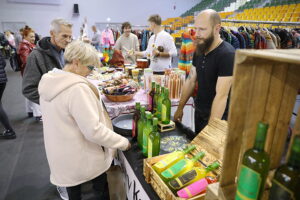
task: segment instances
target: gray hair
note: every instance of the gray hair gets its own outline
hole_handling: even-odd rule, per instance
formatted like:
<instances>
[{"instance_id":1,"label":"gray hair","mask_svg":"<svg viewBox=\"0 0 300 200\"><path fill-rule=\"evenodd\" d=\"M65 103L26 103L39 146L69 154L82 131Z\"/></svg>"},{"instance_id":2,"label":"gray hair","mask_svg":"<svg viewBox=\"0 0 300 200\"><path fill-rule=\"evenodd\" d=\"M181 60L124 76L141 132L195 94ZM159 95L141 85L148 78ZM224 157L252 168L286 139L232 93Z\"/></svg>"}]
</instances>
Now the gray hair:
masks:
<instances>
[{"instance_id":1,"label":"gray hair","mask_svg":"<svg viewBox=\"0 0 300 200\"><path fill-rule=\"evenodd\" d=\"M54 19L51 23L50 27L50 31L53 31L57 33L61 31L60 30L61 25L62 25L72 28L73 25L71 23L64 19L58 18L60 19Z\"/></svg>"},{"instance_id":2,"label":"gray hair","mask_svg":"<svg viewBox=\"0 0 300 200\"><path fill-rule=\"evenodd\" d=\"M72 61L76 59L80 61L81 64L86 66L91 65L95 67L99 67L100 65L100 56L97 54L99 54L95 48L89 44L82 42L84 41L74 40L76 41L72 41L65 49L64 56L66 63L72 63Z\"/></svg>"}]
</instances>

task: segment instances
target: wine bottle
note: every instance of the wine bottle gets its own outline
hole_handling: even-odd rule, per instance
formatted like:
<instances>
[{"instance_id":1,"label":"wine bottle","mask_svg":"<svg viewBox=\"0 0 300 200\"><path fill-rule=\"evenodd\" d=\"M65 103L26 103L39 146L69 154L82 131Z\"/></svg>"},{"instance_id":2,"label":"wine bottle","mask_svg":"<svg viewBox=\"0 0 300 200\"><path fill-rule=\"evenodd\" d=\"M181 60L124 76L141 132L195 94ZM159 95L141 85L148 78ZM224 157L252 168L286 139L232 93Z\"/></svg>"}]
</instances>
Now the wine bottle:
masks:
<instances>
[{"instance_id":1,"label":"wine bottle","mask_svg":"<svg viewBox=\"0 0 300 200\"><path fill-rule=\"evenodd\" d=\"M165 88L163 87L161 87L161 93L159 97L158 98L157 108L156 117L157 117L160 122L161 120L162 105L162 101L164 98L164 94Z\"/></svg>"},{"instance_id":2,"label":"wine bottle","mask_svg":"<svg viewBox=\"0 0 300 200\"><path fill-rule=\"evenodd\" d=\"M141 116L139 120L138 121L138 134L137 138L138 142L138 146L142 151L143 143L143 130L146 123L145 110L146 110L144 106L142 106L141 109Z\"/></svg>"},{"instance_id":3,"label":"wine bottle","mask_svg":"<svg viewBox=\"0 0 300 200\"><path fill-rule=\"evenodd\" d=\"M143 133L143 146L142 151L144 156L147 157L148 155L148 139L149 135L152 131L152 114L148 111L146 111L146 125L144 126Z\"/></svg>"},{"instance_id":4,"label":"wine bottle","mask_svg":"<svg viewBox=\"0 0 300 200\"><path fill-rule=\"evenodd\" d=\"M268 174L270 161L269 156L264 150L268 127L268 124L263 123L259 121L257 128L257 130L254 147L246 151L243 156L242 163L238 180L237 190L235 200L260 200L264 191L265 182Z\"/></svg>"},{"instance_id":5,"label":"wine bottle","mask_svg":"<svg viewBox=\"0 0 300 200\"><path fill-rule=\"evenodd\" d=\"M170 89L166 88L164 94L164 99L162 101L162 107L161 118L162 124L168 124L170 123L171 111L171 102L169 98L169 90Z\"/></svg>"},{"instance_id":6,"label":"wine bottle","mask_svg":"<svg viewBox=\"0 0 300 200\"><path fill-rule=\"evenodd\" d=\"M218 168L221 165L217 161L213 163L205 168L196 167L180 176L176 178L171 180L169 183L169 185L172 189L177 190L178 190L199 180L205 177L209 172L214 170Z\"/></svg>"},{"instance_id":7,"label":"wine bottle","mask_svg":"<svg viewBox=\"0 0 300 200\"><path fill-rule=\"evenodd\" d=\"M293 145L292 143L291 153L287 164L284 165L279 167L276 171L272 182L272 187L271 187L269 199L272 200L300 200L300 136L298 135L294 137Z\"/></svg>"},{"instance_id":8,"label":"wine bottle","mask_svg":"<svg viewBox=\"0 0 300 200\"><path fill-rule=\"evenodd\" d=\"M169 168L162 172L161 175L162 176L164 180L170 180L180 176L193 168L196 161L203 158L205 154L204 152L201 152L197 154L191 159L183 159L177 162Z\"/></svg>"},{"instance_id":9,"label":"wine bottle","mask_svg":"<svg viewBox=\"0 0 300 200\"><path fill-rule=\"evenodd\" d=\"M138 121L140 118L140 102L136 102L134 116L133 114L132 127L132 140L135 141L136 141L138 132Z\"/></svg>"},{"instance_id":10,"label":"wine bottle","mask_svg":"<svg viewBox=\"0 0 300 200\"><path fill-rule=\"evenodd\" d=\"M158 156L160 151L160 135L157 129L158 120L157 118L153 118L153 124L152 122L153 131L149 134L148 141L148 158L155 157L153 156Z\"/></svg>"},{"instance_id":11,"label":"wine bottle","mask_svg":"<svg viewBox=\"0 0 300 200\"><path fill-rule=\"evenodd\" d=\"M182 198L190 198L199 194L205 191L208 185L208 181L204 178L203 178L199 180L186 187L182 189L177 192L178 196Z\"/></svg>"},{"instance_id":12,"label":"wine bottle","mask_svg":"<svg viewBox=\"0 0 300 200\"><path fill-rule=\"evenodd\" d=\"M149 110L152 114L153 113L154 103L155 87L155 82L152 82L151 86L151 90L148 94L148 112Z\"/></svg>"},{"instance_id":13,"label":"wine bottle","mask_svg":"<svg viewBox=\"0 0 300 200\"><path fill-rule=\"evenodd\" d=\"M153 113L156 118L157 108L158 102L158 98L160 95L160 85L158 84L156 84L156 88L154 98Z\"/></svg>"},{"instance_id":14,"label":"wine bottle","mask_svg":"<svg viewBox=\"0 0 300 200\"><path fill-rule=\"evenodd\" d=\"M155 164L153 165L153 169L159 174L163 171L168 168L172 165L178 161L185 158L183 157L197 147L194 145L192 145L182 151L176 151L169 154L161 160Z\"/></svg>"}]
</instances>

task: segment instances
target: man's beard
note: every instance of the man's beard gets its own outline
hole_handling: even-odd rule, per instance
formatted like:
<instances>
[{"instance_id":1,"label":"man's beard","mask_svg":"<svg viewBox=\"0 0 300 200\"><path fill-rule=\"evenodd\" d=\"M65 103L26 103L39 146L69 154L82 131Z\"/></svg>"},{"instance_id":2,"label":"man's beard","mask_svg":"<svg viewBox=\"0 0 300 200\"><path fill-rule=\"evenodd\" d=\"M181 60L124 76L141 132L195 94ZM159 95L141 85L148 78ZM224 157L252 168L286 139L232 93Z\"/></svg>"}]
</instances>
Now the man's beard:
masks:
<instances>
[{"instance_id":1,"label":"man's beard","mask_svg":"<svg viewBox=\"0 0 300 200\"><path fill-rule=\"evenodd\" d=\"M211 46L214 40L214 36L212 32L211 34L208 38L203 40L203 43L199 44L201 43L197 43L196 50L196 54L199 55L203 54L208 51L208 50Z\"/></svg>"}]
</instances>

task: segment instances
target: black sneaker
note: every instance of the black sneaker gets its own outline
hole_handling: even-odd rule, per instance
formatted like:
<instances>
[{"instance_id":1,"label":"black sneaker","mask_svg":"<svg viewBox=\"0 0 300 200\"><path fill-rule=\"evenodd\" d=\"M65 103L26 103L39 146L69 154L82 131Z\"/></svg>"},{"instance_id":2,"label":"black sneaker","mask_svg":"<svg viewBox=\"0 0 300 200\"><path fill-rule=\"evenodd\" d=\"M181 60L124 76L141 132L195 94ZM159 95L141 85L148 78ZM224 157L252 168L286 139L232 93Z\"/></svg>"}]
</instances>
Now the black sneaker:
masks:
<instances>
[{"instance_id":1,"label":"black sneaker","mask_svg":"<svg viewBox=\"0 0 300 200\"><path fill-rule=\"evenodd\" d=\"M27 114L29 118L33 117L33 113L32 112L28 112Z\"/></svg>"},{"instance_id":2,"label":"black sneaker","mask_svg":"<svg viewBox=\"0 0 300 200\"><path fill-rule=\"evenodd\" d=\"M43 122L42 117L43 116L38 116L40 117L35 117L36 121L39 122Z\"/></svg>"},{"instance_id":3,"label":"black sneaker","mask_svg":"<svg viewBox=\"0 0 300 200\"><path fill-rule=\"evenodd\" d=\"M16 137L16 135L14 131L12 130L5 130L4 132L0 134L0 139L15 139Z\"/></svg>"}]
</instances>

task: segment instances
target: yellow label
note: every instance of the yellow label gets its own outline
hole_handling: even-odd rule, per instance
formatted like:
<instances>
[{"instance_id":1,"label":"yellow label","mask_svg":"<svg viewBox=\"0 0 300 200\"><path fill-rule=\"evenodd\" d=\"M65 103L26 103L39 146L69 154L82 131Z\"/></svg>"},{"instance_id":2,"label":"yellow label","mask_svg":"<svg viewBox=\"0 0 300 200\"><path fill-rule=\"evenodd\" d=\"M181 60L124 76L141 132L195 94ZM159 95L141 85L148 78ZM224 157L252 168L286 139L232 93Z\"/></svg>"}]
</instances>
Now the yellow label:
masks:
<instances>
[{"instance_id":1,"label":"yellow label","mask_svg":"<svg viewBox=\"0 0 300 200\"><path fill-rule=\"evenodd\" d=\"M159 168L164 168L175 161L179 158L178 155L179 154L172 154L168 156L154 165L156 166L154 167Z\"/></svg>"},{"instance_id":2,"label":"yellow label","mask_svg":"<svg viewBox=\"0 0 300 200\"><path fill-rule=\"evenodd\" d=\"M149 137L148 140L148 158L151 158L152 156L153 144L151 139Z\"/></svg>"},{"instance_id":3,"label":"yellow label","mask_svg":"<svg viewBox=\"0 0 300 200\"><path fill-rule=\"evenodd\" d=\"M163 103L162 107L161 120L163 121L167 120L167 108Z\"/></svg>"}]
</instances>

